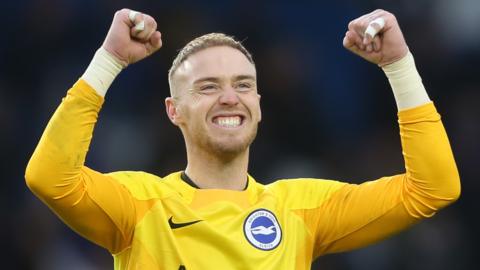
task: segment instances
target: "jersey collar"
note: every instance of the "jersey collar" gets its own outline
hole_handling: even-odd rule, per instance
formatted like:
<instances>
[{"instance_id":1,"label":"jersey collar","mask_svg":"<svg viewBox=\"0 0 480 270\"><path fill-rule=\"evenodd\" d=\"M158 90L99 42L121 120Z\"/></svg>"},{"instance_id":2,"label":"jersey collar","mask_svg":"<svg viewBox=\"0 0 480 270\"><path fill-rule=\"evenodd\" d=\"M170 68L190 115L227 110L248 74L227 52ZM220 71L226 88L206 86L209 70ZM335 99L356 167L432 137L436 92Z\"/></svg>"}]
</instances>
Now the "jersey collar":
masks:
<instances>
[{"instance_id":1,"label":"jersey collar","mask_svg":"<svg viewBox=\"0 0 480 270\"><path fill-rule=\"evenodd\" d=\"M259 192L264 189L264 186L256 182L256 181L252 176L248 175L247 183L245 189L241 191L232 190L212 189L201 189L192 181L188 177L183 171L179 171L171 174L164 178L167 184L169 185L185 199L189 202L192 202L196 194L205 193L213 196L218 195L222 197L226 195L235 198L244 197L251 204L255 203L257 200ZM182 176L183 173L186 176Z\"/></svg>"}]
</instances>

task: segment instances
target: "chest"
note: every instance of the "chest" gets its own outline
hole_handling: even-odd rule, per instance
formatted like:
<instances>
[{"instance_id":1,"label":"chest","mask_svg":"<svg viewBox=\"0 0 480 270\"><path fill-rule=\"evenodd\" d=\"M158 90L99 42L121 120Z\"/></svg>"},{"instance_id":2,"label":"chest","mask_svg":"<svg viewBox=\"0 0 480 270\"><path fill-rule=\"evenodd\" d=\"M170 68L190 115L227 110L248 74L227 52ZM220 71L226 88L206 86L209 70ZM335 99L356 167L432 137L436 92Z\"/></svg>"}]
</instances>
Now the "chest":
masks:
<instances>
[{"instance_id":1,"label":"chest","mask_svg":"<svg viewBox=\"0 0 480 270\"><path fill-rule=\"evenodd\" d=\"M302 220L296 213L285 206L278 199L271 196L264 196L253 202L236 198L196 198L188 202L179 197L174 196L161 201L148 212L137 225L133 241L139 246L132 246L132 252L147 252L149 257L157 263L173 265L171 267L183 266L188 269L298 269L298 257L304 261L311 257L311 240ZM143 255L139 253L136 257Z\"/></svg>"}]
</instances>

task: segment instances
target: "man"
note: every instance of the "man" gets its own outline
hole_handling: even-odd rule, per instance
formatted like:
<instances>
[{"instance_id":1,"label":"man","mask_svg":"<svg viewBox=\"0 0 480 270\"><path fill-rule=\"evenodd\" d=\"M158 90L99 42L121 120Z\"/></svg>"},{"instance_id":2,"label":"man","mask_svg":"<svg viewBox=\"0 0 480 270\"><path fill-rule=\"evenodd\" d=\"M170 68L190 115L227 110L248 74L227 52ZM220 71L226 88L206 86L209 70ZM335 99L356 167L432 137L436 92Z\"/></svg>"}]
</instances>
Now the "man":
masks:
<instances>
[{"instance_id":1,"label":"man","mask_svg":"<svg viewBox=\"0 0 480 270\"><path fill-rule=\"evenodd\" d=\"M238 42L222 34L210 34L197 38L185 46L174 61L169 76L171 96L165 100L167 114L172 123L180 128L185 140L188 161L185 171L173 173L163 178L143 172L119 172L104 174L83 166L95 124L107 90L114 78L123 68L152 54L161 47L161 35L152 16L125 9L116 13L106 39L82 77L69 91L50 121L27 167L26 178L29 188L67 224L84 237L106 248L113 254L115 269L309 269L313 260L323 254L351 250L383 239L434 213L457 199L460 193L459 176L444 128L433 104L428 97L395 17L386 11L376 10L349 23L343 44L347 49L382 68L390 81L399 111L400 132L406 172L357 185L319 179L299 179L281 180L269 185L258 184L248 173L249 147L255 136L261 115L256 83L256 69L250 53Z\"/></svg>"}]
</instances>

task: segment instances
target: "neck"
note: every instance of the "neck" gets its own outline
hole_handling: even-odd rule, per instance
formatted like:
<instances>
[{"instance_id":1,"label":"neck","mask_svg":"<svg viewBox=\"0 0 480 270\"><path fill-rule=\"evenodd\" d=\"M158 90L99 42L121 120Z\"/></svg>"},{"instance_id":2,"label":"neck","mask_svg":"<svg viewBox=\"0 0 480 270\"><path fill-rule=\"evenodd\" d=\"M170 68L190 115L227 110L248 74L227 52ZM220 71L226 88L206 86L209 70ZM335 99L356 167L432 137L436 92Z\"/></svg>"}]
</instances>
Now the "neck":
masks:
<instances>
[{"instance_id":1,"label":"neck","mask_svg":"<svg viewBox=\"0 0 480 270\"><path fill-rule=\"evenodd\" d=\"M245 151L232 155L220 155L206 152L199 149L187 149L187 153L188 163L185 172L198 187L206 189L217 189L242 190L246 187L248 174L248 155L249 151L248 147Z\"/></svg>"}]
</instances>

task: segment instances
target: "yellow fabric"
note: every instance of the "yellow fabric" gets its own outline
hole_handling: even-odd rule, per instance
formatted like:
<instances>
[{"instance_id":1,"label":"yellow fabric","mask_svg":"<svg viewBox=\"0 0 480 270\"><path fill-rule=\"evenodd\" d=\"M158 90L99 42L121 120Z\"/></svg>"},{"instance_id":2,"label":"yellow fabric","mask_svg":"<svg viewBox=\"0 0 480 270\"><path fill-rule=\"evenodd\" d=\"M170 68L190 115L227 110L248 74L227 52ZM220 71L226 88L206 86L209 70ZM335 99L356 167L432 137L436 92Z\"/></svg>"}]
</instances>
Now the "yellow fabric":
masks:
<instances>
[{"instance_id":1,"label":"yellow fabric","mask_svg":"<svg viewBox=\"0 0 480 270\"><path fill-rule=\"evenodd\" d=\"M432 103L399 112L400 133L407 172L357 185L322 179L292 179L280 180L268 185L259 184L250 175L247 189L243 191L197 189L185 183L177 172L163 178L143 172L119 172L104 174L85 167L84 162L97 118L103 101L88 84L80 80L70 90L50 121L27 167L26 178L28 186L43 201L71 228L86 238L109 250L113 254L115 269L310 269L312 260L323 254L354 249L382 239L409 226L424 217L430 217L439 209L456 200L460 193L459 176L441 120ZM248 216L259 209L271 211L278 221L281 232L281 242L271 250L263 250L248 241L244 228ZM197 221L196 223L172 229L169 224L169 219L176 224ZM277 228L269 234L278 235Z\"/></svg>"}]
</instances>

